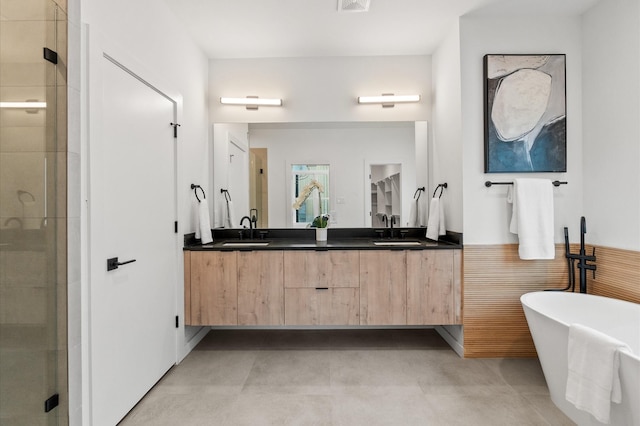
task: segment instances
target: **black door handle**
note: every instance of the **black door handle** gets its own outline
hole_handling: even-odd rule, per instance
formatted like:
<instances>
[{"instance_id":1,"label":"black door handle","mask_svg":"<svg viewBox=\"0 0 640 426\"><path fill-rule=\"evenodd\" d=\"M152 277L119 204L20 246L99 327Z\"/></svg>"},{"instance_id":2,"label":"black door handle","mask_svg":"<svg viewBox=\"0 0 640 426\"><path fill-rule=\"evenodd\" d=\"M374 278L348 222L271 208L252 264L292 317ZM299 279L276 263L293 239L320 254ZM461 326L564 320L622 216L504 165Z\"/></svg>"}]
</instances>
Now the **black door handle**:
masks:
<instances>
[{"instance_id":1,"label":"black door handle","mask_svg":"<svg viewBox=\"0 0 640 426\"><path fill-rule=\"evenodd\" d=\"M113 257L115 258L111 258L107 259L107 271L112 271L110 270L118 269L119 266L124 265L135 262L137 260L135 259L134 259L122 262L118 262L118 257Z\"/></svg>"}]
</instances>

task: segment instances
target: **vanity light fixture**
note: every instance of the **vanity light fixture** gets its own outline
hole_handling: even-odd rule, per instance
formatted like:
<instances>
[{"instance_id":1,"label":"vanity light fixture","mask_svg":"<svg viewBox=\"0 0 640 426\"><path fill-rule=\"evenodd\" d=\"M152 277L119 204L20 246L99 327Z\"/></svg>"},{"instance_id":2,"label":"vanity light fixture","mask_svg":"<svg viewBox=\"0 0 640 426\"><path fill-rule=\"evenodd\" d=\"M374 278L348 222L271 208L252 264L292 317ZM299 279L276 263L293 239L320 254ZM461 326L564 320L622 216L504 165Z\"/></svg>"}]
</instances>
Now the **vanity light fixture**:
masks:
<instances>
[{"instance_id":1,"label":"vanity light fixture","mask_svg":"<svg viewBox=\"0 0 640 426\"><path fill-rule=\"evenodd\" d=\"M397 103L420 102L420 95L401 95L387 94L383 94L380 96L361 96L357 98L359 104L382 104L382 107L394 107L396 102Z\"/></svg>"},{"instance_id":2,"label":"vanity light fixture","mask_svg":"<svg viewBox=\"0 0 640 426\"><path fill-rule=\"evenodd\" d=\"M23 109L43 109L47 106L46 102L27 101L25 102L0 102L0 108Z\"/></svg>"},{"instance_id":3,"label":"vanity light fixture","mask_svg":"<svg viewBox=\"0 0 640 426\"><path fill-rule=\"evenodd\" d=\"M282 99L276 98L260 98L256 96L248 96L244 98L240 98L220 97L220 103L226 105L237 105L244 106L248 109L258 109L259 106L282 106Z\"/></svg>"}]
</instances>

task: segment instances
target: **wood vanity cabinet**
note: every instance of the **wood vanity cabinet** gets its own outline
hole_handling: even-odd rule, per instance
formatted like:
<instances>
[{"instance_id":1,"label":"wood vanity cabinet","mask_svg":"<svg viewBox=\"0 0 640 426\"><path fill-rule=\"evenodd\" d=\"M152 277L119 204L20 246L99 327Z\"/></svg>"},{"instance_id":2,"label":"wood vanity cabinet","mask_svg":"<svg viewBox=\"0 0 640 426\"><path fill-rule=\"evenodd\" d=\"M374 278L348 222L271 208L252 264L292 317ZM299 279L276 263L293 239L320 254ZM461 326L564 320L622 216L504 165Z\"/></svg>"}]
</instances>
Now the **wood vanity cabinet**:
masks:
<instances>
[{"instance_id":1,"label":"wood vanity cabinet","mask_svg":"<svg viewBox=\"0 0 640 426\"><path fill-rule=\"evenodd\" d=\"M421 250L419 251L407 251L407 325L433 325L462 324L461 311L461 250Z\"/></svg>"},{"instance_id":2,"label":"wood vanity cabinet","mask_svg":"<svg viewBox=\"0 0 640 426\"><path fill-rule=\"evenodd\" d=\"M284 325L284 312L283 305L284 299L283 270L284 264L282 251L239 251L238 256L238 325Z\"/></svg>"},{"instance_id":3,"label":"wood vanity cabinet","mask_svg":"<svg viewBox=\"0 0 640 426\"><path fill-rule=\"evenodd\" d=\"M361 325L406 325L407 283L407 266L405 250L367 250L360 252L360 321Z\"/></svg>"},{"instance_id":4,"label":"wood vanity cabinet","mask_svg":"<svg viewBox=\"0 0 640 426\"><path fill-rule=\"evenodd\" d=\"M185 324L190 325L381 325L441 325L462 323L461 249L448 250L335 250L315 251L311 250L199 251L185 251Z\"/></svg>"},{"instance_id":5,"label":"wood vanity cabinet","mask_svg":"<svg viewBox=\"0 0 640 426\"><path fill-rule=\"evenodd\" d=\"M237 257L236 252L200 251L189 251L185 256L185 290L188 286L188 298L185 294L185 324L190 325L237 325ZM187 277L187 266L189 270L189 277Z\"/></svg>"},{"instance_id":6,"label":"wood vanity cabinet","mask_svg":"<svg viewBox=\"0 0 640 426\"><path fill-rule=\"evenodd\" d=\"M359 325L359 252L346 250L329 251L284 251L285 325Z\"/></svg>"}]
</instances>

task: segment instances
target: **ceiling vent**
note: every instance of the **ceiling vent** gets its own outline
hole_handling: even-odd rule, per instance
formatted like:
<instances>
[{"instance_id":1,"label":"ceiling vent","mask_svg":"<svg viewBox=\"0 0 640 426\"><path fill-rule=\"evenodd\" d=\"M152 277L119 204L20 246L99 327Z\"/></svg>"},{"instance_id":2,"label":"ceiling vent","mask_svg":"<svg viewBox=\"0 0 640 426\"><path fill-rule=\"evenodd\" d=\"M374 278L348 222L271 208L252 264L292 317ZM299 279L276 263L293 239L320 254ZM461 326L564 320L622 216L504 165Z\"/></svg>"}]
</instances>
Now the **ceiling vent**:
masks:
<instances>
[{"instance_id":1,"label":"ceiling vent","mask_svg":"<svg viewBox=\"0 0 640 426\"><path fill-rule=\"evenodd\" d=\"M372 0L338 0L338 12L366 12L369 10L370 2Z\"/></svg>"}]
</instances>

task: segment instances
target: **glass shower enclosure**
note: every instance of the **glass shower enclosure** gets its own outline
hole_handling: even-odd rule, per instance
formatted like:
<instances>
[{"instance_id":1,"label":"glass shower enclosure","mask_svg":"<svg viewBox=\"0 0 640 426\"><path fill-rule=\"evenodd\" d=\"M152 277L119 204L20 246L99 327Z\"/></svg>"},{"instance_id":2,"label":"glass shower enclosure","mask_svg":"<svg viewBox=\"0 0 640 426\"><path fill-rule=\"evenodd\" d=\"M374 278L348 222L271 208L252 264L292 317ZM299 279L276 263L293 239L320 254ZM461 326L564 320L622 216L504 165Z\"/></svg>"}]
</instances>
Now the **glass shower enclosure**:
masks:
<instances>
[{"instance_id":1,"label":"glass shower enclosure","mask_svg":"<svg viewBox=\"0 0 640 426\"><path fill-rule=\"evenodd\" d=\"M58 425L68 423L67 403L66 298L66 98L66 66L67 22L65 10L52 0L0 0L0 424Z\"/></svg>"}]
</instances>

